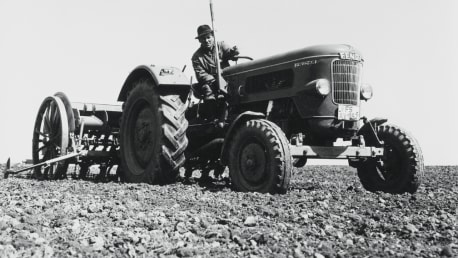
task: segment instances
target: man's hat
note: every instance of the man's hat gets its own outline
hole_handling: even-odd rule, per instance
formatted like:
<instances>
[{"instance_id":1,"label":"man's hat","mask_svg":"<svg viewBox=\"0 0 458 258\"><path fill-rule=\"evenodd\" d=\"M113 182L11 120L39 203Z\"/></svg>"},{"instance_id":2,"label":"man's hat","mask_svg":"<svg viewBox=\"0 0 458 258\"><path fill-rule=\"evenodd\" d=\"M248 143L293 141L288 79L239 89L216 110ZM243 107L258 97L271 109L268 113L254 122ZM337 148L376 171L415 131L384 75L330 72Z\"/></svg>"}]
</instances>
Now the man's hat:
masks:
<instances>
[{"instance_id":1,"label":"man's hat","mask_svg":"<svg viewBox=\"0 0 458 258\"><path fill-rule=\"evenodd\" d=\"M209 25L202 25L197 28L197 34L198 34L196 38L197 39L208 34L213 33L213 31L210 27Z\"/></svg>"}]
</instances>

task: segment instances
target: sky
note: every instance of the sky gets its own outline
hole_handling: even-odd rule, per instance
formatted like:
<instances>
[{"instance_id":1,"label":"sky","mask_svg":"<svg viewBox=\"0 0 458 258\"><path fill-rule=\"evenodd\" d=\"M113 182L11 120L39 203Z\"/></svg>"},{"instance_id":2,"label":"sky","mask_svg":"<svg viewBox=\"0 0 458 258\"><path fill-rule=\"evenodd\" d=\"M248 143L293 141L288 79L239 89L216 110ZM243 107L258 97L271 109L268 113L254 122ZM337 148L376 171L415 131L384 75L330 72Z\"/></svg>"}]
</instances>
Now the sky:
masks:
<instances>
[{"instance_id":1,"label":"sky","mask_svg":"<svg viewBox=\"0 0 458 258\"><path fill-rule=\"evenodd\" d=\"M385 0L381 1L361 0L324 0L320 1L300 0L213 0L217 38L238 46L241 54L256 59L313 45L341 43L349 44L360 50L364 57L364 81L372 85L375 96L361 107L365 117L387 117L389 121L410 131L419 141L426 165L458 165L458 110L457 106L458 80L458 1L450 0ZM72 102L115 103L125 78L137 65L148 64L174 66L180 68L187 66L185 72L190 78L193 74L190 58L199 45L195 38L198 25L211 23L208 0L80 0L76 1L48 0L0 0L0 164L10 157L14 163L31 157L33 126L38 109L43 99L57 92L64 92Z\"/></svg>"}]
</instances>

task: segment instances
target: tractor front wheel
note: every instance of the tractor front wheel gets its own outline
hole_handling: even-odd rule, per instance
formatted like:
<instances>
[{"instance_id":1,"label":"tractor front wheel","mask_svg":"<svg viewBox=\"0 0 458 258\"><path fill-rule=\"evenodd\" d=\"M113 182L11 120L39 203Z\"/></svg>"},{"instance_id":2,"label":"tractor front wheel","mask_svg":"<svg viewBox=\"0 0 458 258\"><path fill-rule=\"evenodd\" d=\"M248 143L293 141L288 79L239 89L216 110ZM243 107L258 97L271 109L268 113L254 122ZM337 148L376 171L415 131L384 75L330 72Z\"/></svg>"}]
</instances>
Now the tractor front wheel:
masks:
<instances>
[{"instance_id":1,"label":"tractor front wheel","mask_svg":"<svg viewBox=\"0 0 458 258\"><path fill-rule=\"evenodd\" d=\"M423 156L420 147L414 137L407 132L397 126L388 124L384 124L375 128L377 136L383 143L384 151L384 155L379 158L370 158L356 163L358 175L364 188L370 191L380 191L390 193L414 193L418 188L424 172ZM378 145L372 131L366 130L362 134L366 141L366 145L371 146Z\"/></svg>"},{"instance_id":2,"label":"tractor front wheel","mask_svg":"<svg viewBox=\"0 0 458 258\"><path fill-rule=\"evenodd\" d=\"M288 188L290 180L292 168L292 161L287 138L280 128L272 122L262 119L255 119L248 121L237 130L230 145L228 165L232 184L235 190L246 192L277 193L285 193Z\"/></svg>"}]
</instances>

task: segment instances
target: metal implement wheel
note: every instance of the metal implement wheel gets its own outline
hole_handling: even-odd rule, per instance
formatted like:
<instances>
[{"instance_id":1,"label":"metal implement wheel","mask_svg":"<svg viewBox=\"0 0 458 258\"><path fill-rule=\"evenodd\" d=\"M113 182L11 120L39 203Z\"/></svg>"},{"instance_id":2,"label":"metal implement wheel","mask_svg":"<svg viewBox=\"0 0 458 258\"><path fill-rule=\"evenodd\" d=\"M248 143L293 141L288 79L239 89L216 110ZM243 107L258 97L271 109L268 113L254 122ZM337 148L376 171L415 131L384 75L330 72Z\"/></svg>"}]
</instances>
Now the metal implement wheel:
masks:
<instances>
[{"instance_id":1,"label":"metal implement wheel","mask_svg":"<svg viewBox=\"0 0 458 258\"><path fill-rule=\"evenodd\" d=\"M289 184L292 168L292 161L287 138L279 127L270 121L262 119L257 119L253 120L249 120L238 129L232 140L229 151L229 171L233 187L239 191L252 191L264 193L286 193Z\"/></svg>"},{"instance_id":2,"label":"metal implement wheel","mask_svg":"<svg viewBox=\"0 0 458 258\"><path fill-rule=\"evenodd\" d=\"M178 175L179 169L185 162L184 152L188 144L186 133L188 122L185 117L186 106L184 101L186 96L181 96L173 92L160 92L153 84L152 80L140 80L130 93L125 104L122 118L120 136L121 134L121 158L123 177L127 182L135 182L158 183L163 184L175 181Z\"/></svg>"},{"instance_id":3,"label":"metal implement wheel","mask_svg":"<svg viewBox=\"0 0 458 258\"><path fill-rule=\"evenodd\" d=\"M73 133L75 130L75 120L73 111L71 103L68 97L62 92L58 92L54 94L54 96L59 98L63 102L67 116L68 124L68 129L70 133Z\"/></svg>"},{"instance_id":4,"label":"metal implement wheel","mask_svg":"<svg viewBox=\"0 0 458 258\"><path fill-rule=\"evenodd\" d=\"M42 103L40 107L35 121L32 146L32 155L34 164L40 163L67 154L67 149L69 145L69 131L67 114L63 101L58 97L47 97ZM34 168L34 177L48 179L59 179L65 176L68 166L68 161L61 161L47 166L38 167Z\"/></svg>"},{"instance_id":5,"label":"metal implement wheel","mask_svg":"<svg viewBox=\"0 0 458 258\"><path fill-rule=\"evenodd\" d=\"M424 172L423 156L420 147L414 137L407 132L397 126L388 124L384 124L376 127L376 132L379 139L383 141L384 153L383 157L379 158L369 158L357 163L357 167L358 175L364 188L370 191L381 191L389 193L415 193L419 186ZM367 129L363 134L366 141L366 145L371 146L378 144L375 138Z\"/></svg>"}]
</instances>

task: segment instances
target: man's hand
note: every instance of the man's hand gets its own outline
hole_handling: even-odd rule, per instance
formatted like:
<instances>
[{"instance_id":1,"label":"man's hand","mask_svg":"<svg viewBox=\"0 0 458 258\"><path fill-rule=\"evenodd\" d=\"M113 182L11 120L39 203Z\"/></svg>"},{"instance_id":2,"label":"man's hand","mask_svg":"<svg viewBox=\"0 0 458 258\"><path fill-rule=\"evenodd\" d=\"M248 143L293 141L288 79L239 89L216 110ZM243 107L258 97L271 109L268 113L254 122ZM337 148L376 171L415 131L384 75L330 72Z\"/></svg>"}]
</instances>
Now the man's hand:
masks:
<instances>
[{"instance_id":1,"label":"man's hand","mask_svg":"<svg viewBox=\"0 0 458 258\"><path fill-rule=\"evenodd\" d=\"M224 95L228 94L227 93L227 85L228 85L226 81L221 77L219 81L217 80L212 81L211 84L209 84L211 88L215 94L221 93Z\"/></svg>"},{"instance_id":2,"label":"man's hand","mask_svg":"<svg viewBox=\"0 0 458 258\"><path fill-rule=\"evenodd\" d=\"M235 57L239 55L239 51L237 47L238 46L235 46L231 48L230 51L230 59L234 61L235 61L238 59Z\"/></svg>"}]
</instances>

